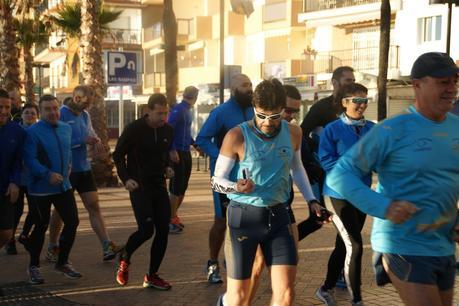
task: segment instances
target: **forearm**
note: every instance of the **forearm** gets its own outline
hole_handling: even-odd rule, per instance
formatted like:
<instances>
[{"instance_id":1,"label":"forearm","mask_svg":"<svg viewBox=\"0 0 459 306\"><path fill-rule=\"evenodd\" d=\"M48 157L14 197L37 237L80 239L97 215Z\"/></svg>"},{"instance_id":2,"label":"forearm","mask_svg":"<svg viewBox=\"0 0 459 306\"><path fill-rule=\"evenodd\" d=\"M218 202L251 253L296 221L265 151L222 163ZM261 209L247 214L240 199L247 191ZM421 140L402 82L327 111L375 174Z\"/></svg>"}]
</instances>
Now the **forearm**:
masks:
<instances>
[{"instance_id":1,"label":"forearm","mask_svg":"<svg viewBox=\"0 0 459 306\"><path fill-rule=\"evenodd\" d=\"M211 179L211 183L212 189L216 192L225 194L236 193L237 191L237 183L230 180L229 178L231 171L235 164L235 160L226 156L220 154L218 157L215 168L214 175Z\"/></svg>"},{"instance_id":2,"label":"forearm","mask_svg":"<svg viewBox=\"0 0 459 306\"><path fill-rule=\"evenodd\" d=\"M293 180L306 201L309 202L316 199L311 188L309 180L301 160L301 154L300 150L297 150L294 155L292 162L291 173Z\"/></svg>"}]
</instances>

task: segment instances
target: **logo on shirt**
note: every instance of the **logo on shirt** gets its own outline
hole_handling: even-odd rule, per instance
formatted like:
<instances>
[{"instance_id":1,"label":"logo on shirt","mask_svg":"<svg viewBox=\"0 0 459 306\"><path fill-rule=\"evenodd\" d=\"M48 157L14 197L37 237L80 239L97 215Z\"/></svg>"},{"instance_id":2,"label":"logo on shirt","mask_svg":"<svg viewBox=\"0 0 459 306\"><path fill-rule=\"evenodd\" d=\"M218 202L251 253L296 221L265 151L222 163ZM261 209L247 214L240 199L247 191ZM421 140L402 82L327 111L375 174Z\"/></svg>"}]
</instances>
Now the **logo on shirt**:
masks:
<instances>
[{"instance_id":1,"label":"logo on shirt","mask_svg":"<svg viewBox=\"0 0 459 306\"><path fill-rule=\"evenodd\" d=\"M420 138L416 140L415 139L415 144L414 151L431 151L432 149L432 139L428 138Z\"/></svg>"},{"instance_id":2,"label":"logo on shirt","mask_svg":"<svg viewBox=\"0 0 459 306\"><path fill-rule=\"evenodd\" d=\"M283 158L288 157L290 156L290 152L291 152L289 147L287 146L282 146L277 149L277 153L278 157Z\"/></svg>"}]
</instances>

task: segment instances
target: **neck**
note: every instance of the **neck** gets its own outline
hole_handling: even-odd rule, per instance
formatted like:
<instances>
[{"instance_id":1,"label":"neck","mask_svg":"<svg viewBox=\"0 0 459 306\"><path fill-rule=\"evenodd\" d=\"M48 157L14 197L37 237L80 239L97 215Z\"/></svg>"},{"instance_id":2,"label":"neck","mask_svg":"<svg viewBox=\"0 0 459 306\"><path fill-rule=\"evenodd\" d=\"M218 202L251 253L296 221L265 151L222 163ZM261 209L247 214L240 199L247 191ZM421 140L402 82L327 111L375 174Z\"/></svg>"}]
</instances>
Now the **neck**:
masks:
<instances>
[{"instance_id":1,"label":"neck","mask_svg":"<svg viewBox=\"0 0 459 306\"><path fill-rule=\"evenodd\" d=\"M446 117L446 113L442 113L438 114L434 112L429 109L421 107L417 101L414 105L416 110L423 116L426 117L426 118L436 122L440 122L443 121Z\"/></svg>"},{"instance_id":2,"label":"neck","mask_svg":"<svg viewBox=\"0 0 459 306\"><path fill-rule=\"evenodd\" d=\"M362 116L360 117L353 117L351 116L347 113L345 113L347 117L353 120L359 120L363 118Z\"/></svg>"},{"instance_id":3,"label":"neck","mask_svg":"<svg viewBox=\"0 0 459 306\"><path fill-rule=\"evenodd\" d=\"M148 126L152 128L158 128L159 126L159 125L151 121L148 115L147 115L145 119Z\"/></svg>"},{"instance_id":4,"label":"neck","mask_svg":"<svg viewBox=\"0 0 459 306\"><path fill-rule=\"evenodd\" d=\"M80 115L81 113L81 109L80 111L75 103L69 103L68 106L71 111L76 115Z\"/></svg>"}]
</instances>

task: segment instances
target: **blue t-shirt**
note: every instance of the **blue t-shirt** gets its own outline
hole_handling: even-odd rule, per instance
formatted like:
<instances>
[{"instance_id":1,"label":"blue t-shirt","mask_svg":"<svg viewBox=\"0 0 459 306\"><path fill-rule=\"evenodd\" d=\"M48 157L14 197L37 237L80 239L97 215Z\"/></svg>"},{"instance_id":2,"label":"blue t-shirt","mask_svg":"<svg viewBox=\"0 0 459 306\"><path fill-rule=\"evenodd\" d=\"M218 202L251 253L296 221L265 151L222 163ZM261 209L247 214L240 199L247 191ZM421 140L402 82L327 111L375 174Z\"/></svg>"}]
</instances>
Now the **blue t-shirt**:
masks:
<instances>
[{"instance_id":1,"label":"blue t-shirt","mask_svg":"<svg viewBox=\"0 0 459 306\"><path fill-rule=\"evenodd\" d=\"M244 139L244 157L238 164L237 179L243 178L242 169L247 169L249 174L255 185L254 191L250 194L236 193L228 194L229 199L242 203L260 207L264 207L287 202L290 196L291 185L290 172L293 155L293 149L289 129L288 122L282 119L280 133L275 137L268 140L262 139L253 131L248 122L245 122L240 125Z\"/></svg>"},{"instance_id":2,"label":"blue t-shirt","mask_svg":"<svg viewBox=\"0 0 459 306\"><path fill-rule=\"evenodd\" d=\"M373 224L372 235L372 248L379 252L423 256L449 256L455 253L455 243L453 239L453 230L456 220L459 189L459 117L448 113L444 121L437 122L427 119L411 105L406 113L386 120L376 126L341 158L327 177L327 183L362 211L376 217ZM406 200L420 208L409 220L401 224L395 224L385 218L387 208L393 200ZM361 178L376 170L379 180L377 191L373 191L363 183Z\"/></svg>"}]
</instances>

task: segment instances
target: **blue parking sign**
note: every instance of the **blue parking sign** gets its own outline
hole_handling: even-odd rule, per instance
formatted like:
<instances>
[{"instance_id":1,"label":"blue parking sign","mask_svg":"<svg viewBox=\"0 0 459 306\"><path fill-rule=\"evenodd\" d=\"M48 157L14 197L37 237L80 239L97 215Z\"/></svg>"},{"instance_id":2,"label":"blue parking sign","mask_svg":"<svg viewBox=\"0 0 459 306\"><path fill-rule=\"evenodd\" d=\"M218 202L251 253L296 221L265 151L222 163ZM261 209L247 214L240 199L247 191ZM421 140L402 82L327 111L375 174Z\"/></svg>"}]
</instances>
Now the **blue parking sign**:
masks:
<instances>
[{"instance_id":1,"label":"blue parking sign","mask_svg":"<svg viewBox=\"0 0 459 306\"><path fill-rule=\"evenodd\" d=\"M138 63L137 58L137 53L133 52L122 52L109 51L107 54L107 84L112 85L137 85L137 67Z\"/></svg>"}]
</instances>

